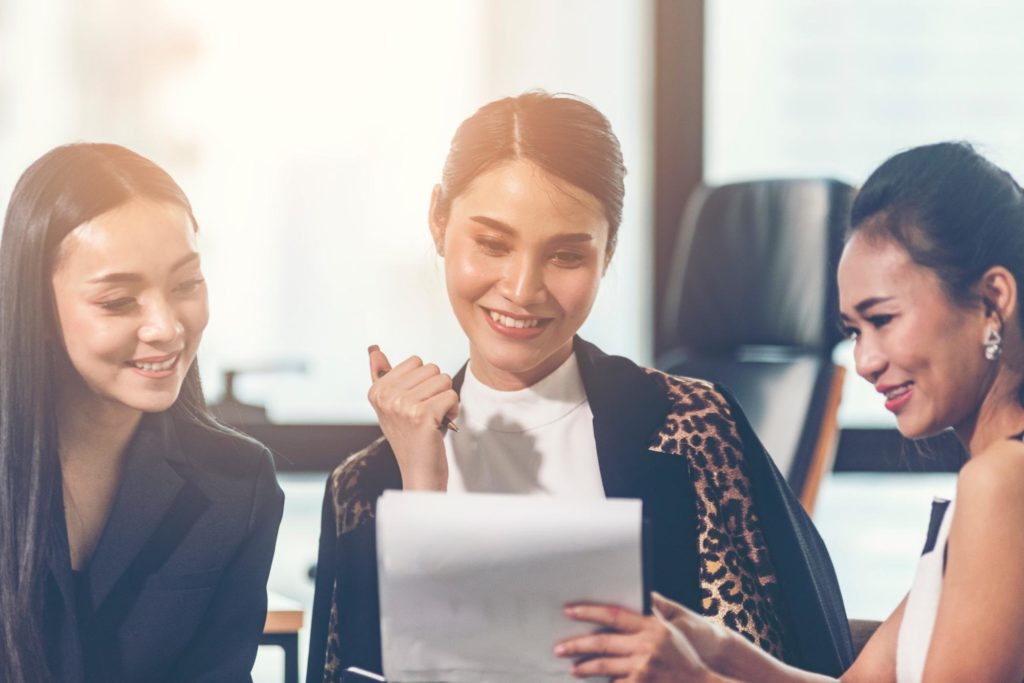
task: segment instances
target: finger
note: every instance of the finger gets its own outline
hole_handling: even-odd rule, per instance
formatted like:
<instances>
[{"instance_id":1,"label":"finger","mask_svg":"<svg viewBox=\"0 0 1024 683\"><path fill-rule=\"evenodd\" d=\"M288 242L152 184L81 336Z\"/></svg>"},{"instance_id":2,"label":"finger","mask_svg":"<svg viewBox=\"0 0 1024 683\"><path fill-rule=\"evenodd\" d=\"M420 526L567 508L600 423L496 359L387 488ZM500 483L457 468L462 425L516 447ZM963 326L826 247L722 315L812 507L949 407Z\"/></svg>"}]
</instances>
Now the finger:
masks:
<instances>
[{"instance_id":1,"label":"finger","mask_svg":"<svg viewBox=\"0 0 1024 683\"><path fill-rule=\"evenodd\" d=\"M607 633L605 634L592 634L572 637L559 642L555 647L554 652L556 656L574 658L608 656L622 656L634 654L636 642L634 637L620 634Z\"/></svg>"},{"instance_id":2,"label":"finger","mask_svg":"<svg viewBox=\"0 0 1024 683\"><path fill-rule=\"evenodd\" d=\"M652 605L667 620L671 620L685 613L686 609L682 605L667 598L657 592L652 592Z\"/></svg>"},{"instance_id":3,"label":"finger","mask_svg":"<svg viewBox=\"0 0 1024 683\"><path fill-rule=\"evenodd\" d=\"M584 660L573 665L571 672L574 677L582 678L591 676L624 677L633 673L639 667L632 657L600 657L598 658Z\"/></svg>"},{"instance_id":4,"label":"finger","mask_svg":"<svg viewBox=\"0 0 1024 683\"><path fill-rule=\"evenodd\" d=\"M427 400L452 388L452 382L451 377L445 374L431 375L405 392L407 400L418 402Z\"/></svg>"},{"instance_id":5,"label":"finger","mask_svg":"<svg viewBox=\"0 0 1024 683\"><path fill-rule=\"evenodd\" d=\"M634 611L617 606L581 603L567 606L564 611L566 616L571 619L607 627L625 633L637 632L645 626L645 616Z\"/></svg>"},{"instance_id":6,"label":"finger","mask_svg":"<svg viewBox=\"0 0 1024 683\"><path fill-rule=\"evenodd\" d=\"M423 361L419 356L413 355L394 366L394 368L388 371L389 377L392 376L400 377L414 370L423 366Z\"/></svg>"},{"instance_id":7,"label":"finger","mask_svg":"<svg viewBox=\"0 0 1024 683\"><path fill-rule=\"evenodd\" d=\"M458 394L453 390L454 393L456 393L456 399L454 403L446 414L445 416L448 420L453 421L457 418L461 410L460 405Z\"/></svg>"},{"instance_id":8,"label":"finger","mask_svg":"<svg viewBox=\"0 0 1024 683\"><path fill-rule=\"evenodd\" d=\"M398 393L408 393L413 391L423 383L442 374L438 366L434 364L427 364L417 367L409 367L400 372L398 366L388 375L388 383L390 391Z\"/></svg>"},{"instance_id":9,"label":"finger","mask_svg":"<svg viewBox=\"0 0 1024 683\"><path fill-rule=\"evenodd\" d=\"M454 390L449 389L423 402L425 410L434 420L439 427L442 424L445 417L453 414L457 415L459 396Z\"/></svg>"},{"instance_id":10,"label":"finger","mask_svg":"<svg viewBox=\"0 0 1024 683\"><path fill-rule=\"evenodd\" d=\"M682 605L666 599L662 596L657 596L653 602L653 613L660 621L684 632L691 638L701 632L706 632L711 624L700 615Z\"/></svg>"},{"instance_id":11,"label":"finger","mask_svg":"<svg viewBox=\"0 0 1024 683\"><path fill-rule=\"evenodd\" d=\"M386 356L377 345L373 345L368 348L371 379L372 382L376 382L381 377L388 373L392 368Z\"/></svg>"}]
</instances>

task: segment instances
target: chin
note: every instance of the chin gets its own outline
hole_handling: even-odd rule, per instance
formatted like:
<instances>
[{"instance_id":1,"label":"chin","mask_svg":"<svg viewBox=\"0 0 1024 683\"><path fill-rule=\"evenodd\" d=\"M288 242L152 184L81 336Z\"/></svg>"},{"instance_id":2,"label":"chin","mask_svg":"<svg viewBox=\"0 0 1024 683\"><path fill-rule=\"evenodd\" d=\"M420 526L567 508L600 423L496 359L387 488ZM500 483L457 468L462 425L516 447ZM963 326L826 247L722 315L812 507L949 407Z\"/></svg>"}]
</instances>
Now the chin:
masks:
<instances>
[{"instance_id":1,"label":"chin","mask_svg":"<svg viewBox=\"0 0 1024 683\"><path fill-rule=\"evenodd\" d=\"M901 435L905 438L913 440L928 438L939 434L944 431L947 427L940 425L921 423L920 421L904 420L897 418L897 428Z\"/></svg>"},{"instance_id":2,"label":"chin","mask_svg":"<svg viewBox=\"0 0 1024 683\"><path fill-rule=\"evenodd\" d=\"M120 397L120 402L127 407L145 413L157 413L165 411L172 407L177 400L180 392L176 391L174 392L154 392L141 395L133 395Z\"/></svg>"}]
</instances>

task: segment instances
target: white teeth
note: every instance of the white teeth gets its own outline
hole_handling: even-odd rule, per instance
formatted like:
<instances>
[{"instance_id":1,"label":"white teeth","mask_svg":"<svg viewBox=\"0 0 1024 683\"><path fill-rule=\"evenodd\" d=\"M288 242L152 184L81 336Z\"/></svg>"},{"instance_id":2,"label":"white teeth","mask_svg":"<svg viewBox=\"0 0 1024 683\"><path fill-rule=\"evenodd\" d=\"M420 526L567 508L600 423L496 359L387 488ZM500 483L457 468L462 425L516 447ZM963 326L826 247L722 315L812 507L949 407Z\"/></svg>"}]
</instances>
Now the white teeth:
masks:
<instances>
[{"instance_id":1,"label":"white teeth","mask_svg":"<svg viewBox=\"0 0 1024 683\"><path fill-rule=\"evenodd\" d=\"M496 322L505 327L514 328L529 328L538 327L540 319L520 320L506 316L494 311L488 311L491 318Z\"/></svg>"},{"instance_id":2,"label":"white teeth","mask_svg":"<svg viewBox=\"0 0 1024 683\"><path fill-rule=\"evenodd\" d=\"M154 363L132 362L132 365L137 368L150 372L160 372L170 369L179 357L175 356L167 360L159 363Z\"/></svg>"},{"instance_id":3,"label":"white teeth","mask_svg":"<svg viewBox=\"0 0 1024 683\"><path fill-rule=\"evenodd\" d=\"M901 395L905 393L909 390L909 385L902 385L904 386L897 387L885 393L886 398L890 400Z\"/></svg>"}]
</instances>

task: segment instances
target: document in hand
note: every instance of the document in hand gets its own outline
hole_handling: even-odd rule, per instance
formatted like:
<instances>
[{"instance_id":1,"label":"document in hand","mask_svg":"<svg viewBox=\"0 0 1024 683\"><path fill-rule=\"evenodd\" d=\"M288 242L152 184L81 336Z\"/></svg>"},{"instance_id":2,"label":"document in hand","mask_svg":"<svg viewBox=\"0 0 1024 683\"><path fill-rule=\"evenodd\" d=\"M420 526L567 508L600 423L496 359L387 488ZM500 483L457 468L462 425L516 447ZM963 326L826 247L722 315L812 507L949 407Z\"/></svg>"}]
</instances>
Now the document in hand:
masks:
<instances>
[{"instance_id":1,"label":"document in hand","mask_svg":"<svg viewBox=\"0 0 1024 683\"><path fill-rule=\"evenodd\" d=\"M388 491L380 499L377 510L377 545L383 665L388 681L401 682L499 683L529 681L572 681L568 662L552 655L557 640L586 631L586 626L563 617L563 605L581 601L615 604L637 610L642 609L641 504L639 500L587 500L521 495L456 494Z\"/></svg>"}]
</instances>

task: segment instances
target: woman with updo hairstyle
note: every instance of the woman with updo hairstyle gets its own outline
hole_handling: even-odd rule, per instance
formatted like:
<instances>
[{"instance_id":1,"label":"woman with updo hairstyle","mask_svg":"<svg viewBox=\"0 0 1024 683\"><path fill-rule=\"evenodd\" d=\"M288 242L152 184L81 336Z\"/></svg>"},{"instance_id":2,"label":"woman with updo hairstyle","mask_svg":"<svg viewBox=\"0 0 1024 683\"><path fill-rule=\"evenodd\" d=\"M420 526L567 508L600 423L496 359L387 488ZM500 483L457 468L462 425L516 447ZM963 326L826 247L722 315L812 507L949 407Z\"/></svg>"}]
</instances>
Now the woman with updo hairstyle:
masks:
<instances>
[{"instance_id":1,"label":"woman with updo hairstyle","mask_svg":"<svg viewBox=\"0 0 1024 683\"><path fill-rule=\"evenodd\" d=\"M196 241L197 224L187 197L169 175L150 160L115 144L72 144L51 150L25 170L11 196L0 242L0 680L12 683L248 682L266 615L266 585L284 501L268 449L218 424L206 410L195 357L208 317L207 293Z\"/></svg>"},{"instance_id":2,"label":"woman with updo hairstyle","mask_svg":"<svg viewBox=\"0 0 1024 683\"><path fill-rule=\"evenodd\" d=\"M926 682L1018 683L1024 679L1024 331L1019 284L1024 281L1024 193L1012 177L964 143L941 143L912 149L890 158L869 177L852 205L852 227L838 270L841 317L855 346L856 371L876 388L903 436L915 440L952 428L969 457L958 474L955 501L936 499L913 583L907 596L873 635L850 669L840 677L843 683ZM684 607L663 601L660 605L672 623L666 633L678 646L666 649L660 663L663 676L638 667L616 668L615 658L601 655L574 668L577 675L625 671L635 681L739 681L818 682L832 680L787 666ZM589 635L561 644L563 657L585 657L615 644ZM587 606L576 617L602 624L601 608Z\"/></svg>"},{"instance_id":3,"label":"woman with updo hairstyle","mask_svg":"<svg viewBox=\"0 0 1024 683\"><path fill-rule=\"evenodd\" d=\"M847 625L831 565L815 530L756 439L737 404L721 387L702 381L668 375L607 354L576 335L588 316L614 252L623 206L625 169L619 144L606 117L589 104L573 96L532 92L487 103L458 127L430 205L428 229L437 252L443 259L448 299L469 344L469 362L452 377L416 356L392 364L381 348L369 348L370 398L384 436L344 461L329 477L324 508L307 681L338 681L348 666L382 671L374 530L376 500L387 489L641 499L650 530L652 589L711 616L785 660L825 671L840 671L850 653ZM647 648L647 622L632 642L636 650Z\"/></svg>"}]
</instances>

